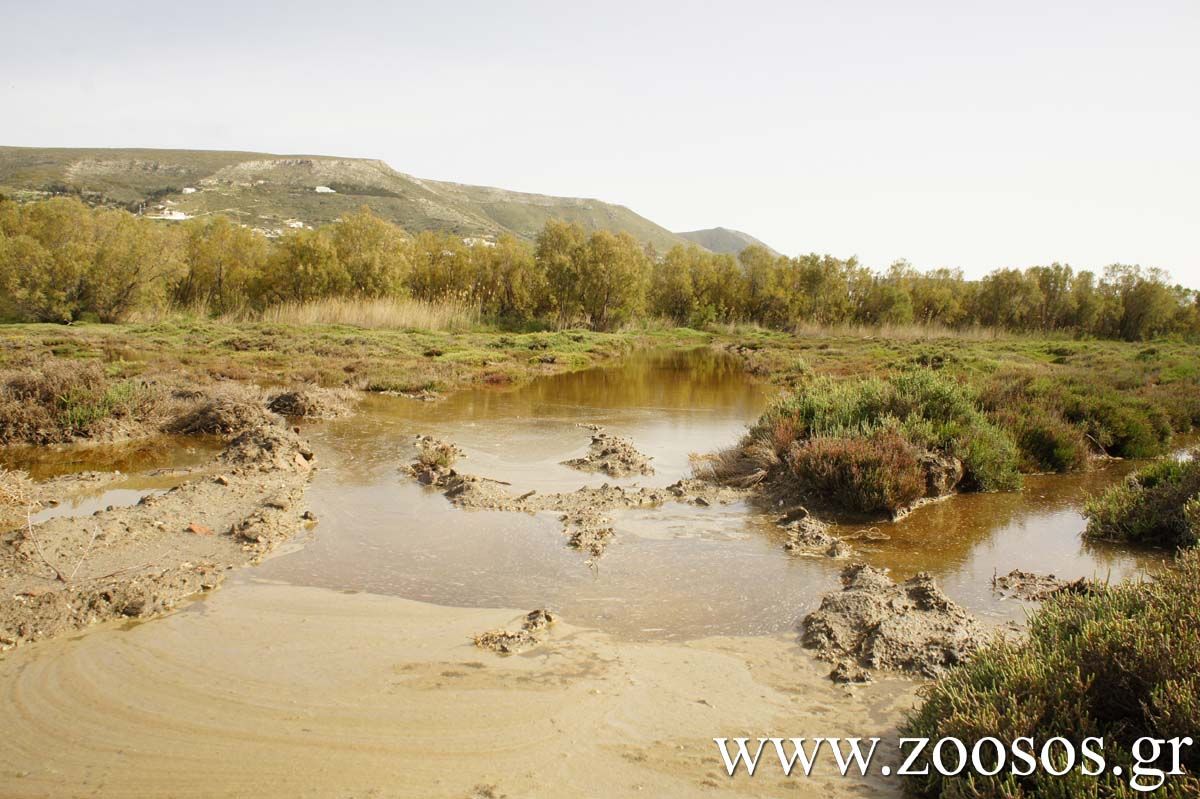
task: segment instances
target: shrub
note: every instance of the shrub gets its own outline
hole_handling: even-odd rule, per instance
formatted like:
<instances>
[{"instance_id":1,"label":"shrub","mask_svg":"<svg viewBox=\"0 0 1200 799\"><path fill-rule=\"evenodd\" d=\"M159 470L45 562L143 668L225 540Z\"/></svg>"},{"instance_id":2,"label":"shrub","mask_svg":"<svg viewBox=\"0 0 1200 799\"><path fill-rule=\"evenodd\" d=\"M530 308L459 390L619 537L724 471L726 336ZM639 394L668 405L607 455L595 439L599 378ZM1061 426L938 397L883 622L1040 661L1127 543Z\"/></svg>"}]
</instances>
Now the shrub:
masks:
<instances>
[{"instance_id":1,"label":"shrub","mask_svg":"<svg viewBox=\"0 0 1200 799\"><path fill-rule=\"evenodd\" d=\"M907 455L919 460L920 449L952 456L963 462L968 484L980 490L1010 490L1020 486L1017 448L1009 435L987 419L971 389L930 369L912 369L886 380L875 378L839 381L824 377L808 377L794 394L770 407L743 441L743 451L760 450L769 442L777 456L787 455L792 472L815 491L826 485L837 503L854 510L893 510L922 494L908 498L911 473L898 473L882 481L876 471L887 466L907 471ZM899 452L885 459L880 450L882 440L896 445ZM850 495L855 486L867 492L857 499ZM805 476L806 468L820 468L818 475ZM806 443L816 439L828 439L807 449ZM849 441L860 441L860 447L850 447ZM789 449L793 439L800 447Z\"/></svg>"},{"instance_id":2,"label":"shrub","mask_svg":"<svg viewBox=\"0 0 1200 799\"><path fill-rule=\"evenodd\" d=\"M925 494L926 480L917 449L894 431L879 431L866 438L853 438L820 436L793 444L787 456L788 467L802 485L844 508L869 513L884 511L890 513L909 505Z\"/></svg>"},{"instance_id":3,"label":"shrub","mask_svg":"<svg viewBox=\"0 0 1200 799\"><path fill-rule=\"evenodd\" d=\"M1099 777L1082 776L1077 769L1059 778L1039 769L1027 777L1016 777L1006 767L994 778L968 772L956 777L944 777L931 767L928 775L908 778L908 791L920 797L996 799L1029 799L1033 797L1099 797L1123 799L1140 795L1130 787L1132 743L1143 735L1164 739L1195 734L1200 708L1200 607L1193 598L1200 592L1200 555L1191 551L1154 583L1136 582L1082 593L1058 592L1031 617L1028 638L1018 643L1000 638L923 690L925 699L902 727L902 736L937 738L952 736L963 741L969 752L980 738L991 737L1007 742L1023 736L1034 738L1038 747L1055 735L1077 742L1088 736L1103 737L1108 771ZM1183 747L1181 761L1189 776L1169 777L1159 796L1196 796L1200 790L1200 746ZM1164 755L1154 766L1170 771L1171 747L1163 747ZM990 747L983 746L983 765L989 770L996 765ZM928 765L929 746L915 768ZM1112 775L1111 766L1121 765L1124 776Z\"/></svg>"},{"instance_id":4,"label":"shrub","mask_svg":"<svg viewBox=\"0 0 1200 799\"><path fill-rule=\"evenodd\" d=\"M1163 452L1172 432L1168 416L1161 408L1148 402L1117 399L1111 392L1097 393L1074 393L1068 398L1064 408L1064 417L1078 425L1110 454L1121 457L1136 458L1153 457Z\"/></svg>"},{"instance_id":5,"label":"shrub","mask_svg":"<svg viewBox=\"0 0 1200 799\"><path fill-rule=\"evenodd\" d=\"M1194 457L1188 461L1162 460L1142 469L1123 482L1088 502L1085 511L1088 523L1085 535L1089 538L1168 547L1196 546L1200 538L1200 461ZM1192 455L1200 456L1200 449Z\"/></svg>"},{"instance_id":6,"label":"shrub","mask_svg":"<svg viewBox=\"0 0 1200 799\"><path fill-rule=\"evenodd\" d=\"M1021 453L1024 467L1028 471L1051 471L1063 473L1079 470L1087 464L1089 448L1083 432L1056 414L1043 409L1031 409L1025 413L1015 415L1007 426L1012 430Z\"/></svg>"}]
</instances>

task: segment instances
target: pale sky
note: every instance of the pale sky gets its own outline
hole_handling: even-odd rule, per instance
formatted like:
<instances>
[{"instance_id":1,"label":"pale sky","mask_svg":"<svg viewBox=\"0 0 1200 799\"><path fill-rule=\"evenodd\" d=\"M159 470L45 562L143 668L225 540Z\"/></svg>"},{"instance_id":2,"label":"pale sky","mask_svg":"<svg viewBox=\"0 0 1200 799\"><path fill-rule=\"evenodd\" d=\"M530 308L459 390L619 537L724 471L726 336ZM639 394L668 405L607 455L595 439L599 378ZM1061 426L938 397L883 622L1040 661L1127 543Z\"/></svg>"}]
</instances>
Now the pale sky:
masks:
<instances>
[{"instance_id":1,"label":"pale sky","mask_svg":"<svg viewBox=\"0 0 1200 799\"><path fill-rule=\"evenodd\" d=\"M127 146L223 149L375 157L416 176L618 202L675 231L720 225L743 229L789 255L809 251L851 256L877 268L904 257L919 267L960 266L973 277L995 268L1061 261L1092 269L1117 261L1166 268L1182 283L1200 288L1200 1L1052 3L1045 0L726 3L413 2L159 3L0 0L0 144L36 146Z\"/></svg>"}]
</instances>

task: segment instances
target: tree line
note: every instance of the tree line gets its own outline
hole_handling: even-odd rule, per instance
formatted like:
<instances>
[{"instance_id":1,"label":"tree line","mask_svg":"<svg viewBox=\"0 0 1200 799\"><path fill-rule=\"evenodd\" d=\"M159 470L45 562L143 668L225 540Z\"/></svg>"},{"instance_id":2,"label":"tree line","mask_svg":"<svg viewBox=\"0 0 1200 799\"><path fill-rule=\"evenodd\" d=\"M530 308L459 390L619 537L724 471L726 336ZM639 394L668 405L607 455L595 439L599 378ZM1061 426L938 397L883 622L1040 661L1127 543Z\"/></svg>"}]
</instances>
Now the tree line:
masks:
<instances>
[{"instance_id":1,"label":"tree line","mask_svg":"<svg viewBox=\"0 0 1200 799\"><path fill-rule=\"evenodd\" d=\"M998 270L979 280L969 280L957 269L917 270L902 260L881 271L827 255L778 256L754 246L735 256L679 245L661 255L624 233L588 232L575 223L549 221L532 244L507 235L492 243L468 243L455 233L427 231L412 235L363 208L316 229L296 229L271 239L219 215L166 224L115 209L92 208L72 197L22 204L0 200L0 312L20 320L62 322L90 319L116 323L143 309L179 308L216 315L264 309L281 302L303 303L330 297L405 298L460 302L499 322L586 325L603 331L640 318L656 317L696 328L715 323L754 323L783 330L804 324L839 325L939 324L950 328L991 327L1015 331L1065 332L1083 336L1139 340L1167 335L1200 336L1200 293L1171 283L1164 271L1117 264L1097 274L1060 264Z\"/></svg>"}]
</instances>

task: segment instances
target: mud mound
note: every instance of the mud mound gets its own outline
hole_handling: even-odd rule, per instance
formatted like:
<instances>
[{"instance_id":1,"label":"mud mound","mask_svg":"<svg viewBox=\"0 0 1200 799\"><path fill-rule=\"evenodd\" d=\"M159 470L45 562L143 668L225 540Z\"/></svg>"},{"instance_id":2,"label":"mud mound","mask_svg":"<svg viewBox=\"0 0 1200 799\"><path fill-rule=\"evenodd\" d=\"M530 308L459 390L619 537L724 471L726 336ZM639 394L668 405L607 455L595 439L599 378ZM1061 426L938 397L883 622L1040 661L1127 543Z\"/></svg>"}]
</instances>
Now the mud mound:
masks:
<instances>
[{"instance_id":1,"label":"mud mound","mask_svg":"<svg viewBox=\"0 0 1200 799\"><path fill-rule=\"evenodd\" d=\"M928 574L922 573L900 584L893 582L884 571L860 564L847 568L842 574L843 590L825 596L819 609L806 617L803 623L803 645L817 650L821 659L846 662L833 673L856 674L853 667L902 671L932 678L972 654L985 642L985 636L978 623L944 594Z\"/></svg>"},{"instance_id":2,"label":"mud mound","mask_svg":"<svg viewBox=\"0 0 1200 799\"><path fill-rule=\"evenodd\" d=\"M514 632L503 630L494 630L475 635L474 644L478 647L504 654L511 654L528 649L542 642L548 629L555 621L553 614L545 609L537 609L527 614L520 629Z\"/></svg>"},{"instance_id":3,"label":"mud mound","mask_svg":"<svg viewBox=\"0 0 1200 799\"><path fill-rule=\"evenodd\" d=\"M602 555L615 534L612 525L611 519L595 511L580 511L563 515L560 520L564 530L568 535L568 546L586 552L595 557Z\"/></svg>"},{"instance_id":4,"label":"mud mound","mask_svg":"<svg viewBox=\"0 0 1200 799\"><path fill-rule=\"evenodd\" d=\"M992 590L1004 598L1015 598L1027 601L1042 601L1060 592L1083 593L1091 593L1098 587L1093 583L1083 578L1073 581L1068 581L1057 578L1052 574L1043 575L1015 569L1005 575L992 577Z\"/></svg>"},{"instance_id":5,"label":"mud mound","mask_svg":"<svg viewBox=\"0 0 1200 799\"><path fill-rule=\"evenodd\" d=\"M347 415L350 411L349 404L343 395L335 391L313 387L307 387L273 395L268 400L267 407L270 411L286 417L313 419L332 419Z\"/></svg>"},{"instance_id":6,"label":"mud mound","mask_svg":"<svg viewBox=\"0 0 1200 799\"><path fill-rule=\"evenodd\" d=\"M830 526L810 515L807 510L800 508L779 519L777 523L785 533L787 537L783 548L790 552L801 554L819 555L832 558L847 558L853 553L851 547L838 537L829 532Z\"/></svg>"},{"instance_id":7,"label":"mud mound","mask_svg":"<svg viewBox=\"0 0 1200 799\"><path fill-rule=\"evenodd\" d=\"M636 474L651 475L654 471L649 458L637 451L629 439L612 435L594 426L588 426L596 431L592 437L588 452L585 456L562 462L567 466L583 471L605 473L611 477L618 478Z\"/></svg>"},{"instance_id":8,"label":"mud mound","mask_svg":"<svg viewBox=\"0 0 1200 799\"><path fill-rule=\"evenodd\" d=\"M204 400L196 407L184 413L166 426L167 432L191 435L213 435L232 436L252 428L258 428L280 423L280 418L266 409L251 392L232 392Z\"/></svg>"},{"instance_id":9,"label":"mud mound","mask_svg":"<svg viewBox=\"0 0 1200 799\"><path fill-rule=\"evenodd\" d=\"M311 469L314 456L313 452L293 431L269 422L249 429L236 436L219 456L220 462L236 466L252 467L267 471L278 470L307 472Z\"/></svg>"}]
</instances>

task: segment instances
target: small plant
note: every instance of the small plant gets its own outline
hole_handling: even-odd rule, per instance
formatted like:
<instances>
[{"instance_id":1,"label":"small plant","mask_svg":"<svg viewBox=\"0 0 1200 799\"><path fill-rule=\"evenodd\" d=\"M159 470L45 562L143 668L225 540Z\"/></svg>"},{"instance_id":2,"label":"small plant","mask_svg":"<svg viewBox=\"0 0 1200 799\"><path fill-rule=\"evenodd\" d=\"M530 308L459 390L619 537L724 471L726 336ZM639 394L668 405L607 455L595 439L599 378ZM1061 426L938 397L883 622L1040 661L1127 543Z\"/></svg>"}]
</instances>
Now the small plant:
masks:
<instances>
[{"instance_id":1,"label":"small plant","mask_svg":"<svg viewBox=\"0 0 1200 799\"><path fill-rule=\"evenodd\" d=\"M417 459L420 464L428 468L448 469L464 455L461 449L452 443L442 441L431 437L425 436L417 440Z\"/></svg>"}]
</instances>

